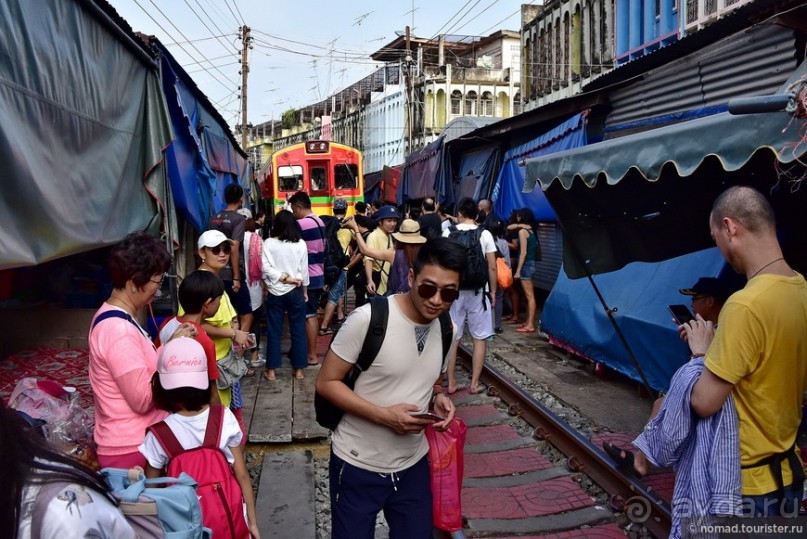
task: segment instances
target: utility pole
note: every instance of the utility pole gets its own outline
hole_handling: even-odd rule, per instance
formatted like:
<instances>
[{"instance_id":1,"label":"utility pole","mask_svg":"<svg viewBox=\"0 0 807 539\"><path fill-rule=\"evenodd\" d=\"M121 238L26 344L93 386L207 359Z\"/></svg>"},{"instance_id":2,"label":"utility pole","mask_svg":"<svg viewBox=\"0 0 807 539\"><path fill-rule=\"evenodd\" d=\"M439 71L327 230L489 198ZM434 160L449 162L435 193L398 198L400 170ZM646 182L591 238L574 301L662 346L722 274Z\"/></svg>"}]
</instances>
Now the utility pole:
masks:
<instances>
[{"instance_id":1,"label":"utility pole","mask_svg":"<svg viewBox=\"0 0 807 539\"><path fill-rule=\"evenodd\" d=\"M242 74L241 95L242 114L241 129L241 140L242 150L246 151L247 145L247 86L249 69L248 60L248 51L251 47L251 41L250 28L245 25L240 28L242 40L241 76Z\"/></svg>"},{"instance_id":2,"label":"utility pole","mask_svg":"<svg viewBox=\"0 0 807 539\"><path fill-rule=\"evenodd\" d=\"M405 78L406 106L407 140L406 151L407 155L412 152L413 140L412 142L413 124L414 119L413 112L413 100L412 89L413 85L411 69L412 59L411 52L410 31L410 27L406 25L405 32L405 40L406 48L404 74Z\"/></svg>"}]
</instances>

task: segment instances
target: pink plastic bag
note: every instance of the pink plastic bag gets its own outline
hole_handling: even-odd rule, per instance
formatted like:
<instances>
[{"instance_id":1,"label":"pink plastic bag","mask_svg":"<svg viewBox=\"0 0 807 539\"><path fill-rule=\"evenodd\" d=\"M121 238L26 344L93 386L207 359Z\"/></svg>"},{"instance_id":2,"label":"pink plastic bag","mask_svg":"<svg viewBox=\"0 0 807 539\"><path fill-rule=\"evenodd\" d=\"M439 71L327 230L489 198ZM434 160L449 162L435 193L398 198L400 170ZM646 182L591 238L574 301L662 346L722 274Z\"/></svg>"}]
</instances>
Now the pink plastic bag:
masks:
<instances>
[{"instance_id":1,"label":"pink plastic bag","mask_svg":"<svg viewBox=\"0 0 807 539\"><path fill-rule=\"evenodd\" d=\"M446 531L453 532L462 530L461 493L463 474L463 450L467 432L467 425L460 419L455 417L449 428L443 432L439 432L429 425L425 430L425 434L429 443L429 458L431 470L431 488L433 496L433 526Z\"/></svg>"}]
</instances>

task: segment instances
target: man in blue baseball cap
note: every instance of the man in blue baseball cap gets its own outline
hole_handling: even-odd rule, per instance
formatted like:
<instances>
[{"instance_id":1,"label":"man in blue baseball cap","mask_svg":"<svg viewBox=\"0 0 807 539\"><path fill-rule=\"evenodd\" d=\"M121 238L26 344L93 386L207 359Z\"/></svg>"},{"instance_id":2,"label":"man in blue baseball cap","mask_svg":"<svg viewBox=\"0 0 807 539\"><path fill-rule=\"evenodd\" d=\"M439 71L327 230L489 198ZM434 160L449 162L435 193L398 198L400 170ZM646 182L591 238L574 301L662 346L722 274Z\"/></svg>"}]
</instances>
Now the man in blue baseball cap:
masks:
<instances>
[{"instance_id":1,"label":"man in blue baseball cap","mask_svg":"<svg viewBox=\"0 0 807 539\"><path fill-rule=\"evenodd\" d=\"M372 216L379 226L369 235L366 241L368 247L372 249L395 249L391 235L397 227L402 217L400 211L394 205L384 205ZM386 292L391 266L390 262L378 261L365 256L365 270L367 277L367 292L371 295L382 295Z\"/></svg>"}]
</instances>

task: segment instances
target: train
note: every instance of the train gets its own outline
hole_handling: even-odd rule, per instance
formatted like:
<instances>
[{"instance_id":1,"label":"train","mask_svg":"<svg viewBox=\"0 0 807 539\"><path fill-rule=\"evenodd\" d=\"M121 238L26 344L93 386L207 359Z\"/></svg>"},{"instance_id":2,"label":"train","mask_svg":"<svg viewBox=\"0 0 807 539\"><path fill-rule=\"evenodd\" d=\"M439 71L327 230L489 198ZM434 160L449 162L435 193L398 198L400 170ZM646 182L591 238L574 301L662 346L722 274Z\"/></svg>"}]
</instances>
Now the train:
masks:
<instances>
[{"instance_id":1,"label":"train","mask_svg":"<svg viewBox=\"0 0 807 539\"><path fill-rule=\"evenodd\" d=\"M312 140L286 147L274 152L264 167L259 179L262 194L267 203L269 211L273 214L285 207L287 199L297 191L304 191L311 197L312 209L317 215L332 215L333 203L335 199L344 199L348 204L348 215L353 214L353 204L364 199L363 155L358 149L329 141L319 140Z\"/></svg>"}]
</instances>

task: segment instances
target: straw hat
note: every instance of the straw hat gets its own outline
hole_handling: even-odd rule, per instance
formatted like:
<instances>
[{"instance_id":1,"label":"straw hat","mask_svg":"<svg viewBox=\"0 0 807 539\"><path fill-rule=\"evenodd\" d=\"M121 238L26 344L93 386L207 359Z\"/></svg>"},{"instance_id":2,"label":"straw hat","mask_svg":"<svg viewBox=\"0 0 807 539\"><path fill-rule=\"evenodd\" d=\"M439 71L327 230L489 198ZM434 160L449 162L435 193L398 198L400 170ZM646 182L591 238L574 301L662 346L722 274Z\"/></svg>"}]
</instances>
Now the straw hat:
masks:
<instances>
[{"instance_id":1,"label":"straw hat","mask_svg":"<svg viewBox=\"0 0 807 539\"><path fill-rule=\"evenodd\" d=\"M424 243L428 240L420 234L420 226L417 221L410 219L404 219L398 232L392 233L394 239L399 242L409 244L420 244Z\"/></svg>"}]
</instances>

